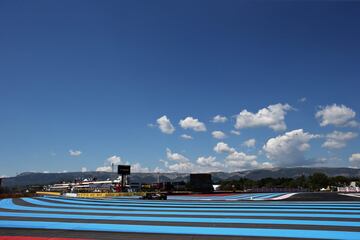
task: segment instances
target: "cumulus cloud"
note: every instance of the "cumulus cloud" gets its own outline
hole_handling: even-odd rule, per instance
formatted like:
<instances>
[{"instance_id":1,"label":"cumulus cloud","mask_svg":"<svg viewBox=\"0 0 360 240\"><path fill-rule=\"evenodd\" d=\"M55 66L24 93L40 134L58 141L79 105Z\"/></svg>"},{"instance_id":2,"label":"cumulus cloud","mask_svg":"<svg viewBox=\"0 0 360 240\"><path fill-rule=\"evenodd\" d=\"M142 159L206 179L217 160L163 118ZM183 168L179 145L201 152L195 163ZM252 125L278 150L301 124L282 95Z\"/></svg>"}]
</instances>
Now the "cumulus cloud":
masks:
<instances>
[{"instance_id":1,"label":"cumulus cloud","mask_svg":"<svg viewBox=\"0 0 360 240\"><path fill-rule=\"evenodd\" d=\"M272 163L268 162L264 162L261 164L261 168L273 168L274 167Z\"/></svg>"},{"instance_id":2,"label":"cumulus cloud","mask_svg":"<svg viewBox=\"0 0 360 240\"><path fill-rule=\"evenodd\" d=\"M72 156L76 157L81 155L83 153L79 150L69 150L70 157L71 156Z\"/></svg>"},{"instance_id":3,"label":"cumulus cloud","mask_svg":"<svg viewBox=\"0 0 360 240\"><path fill-rule=\"evenodd\" d=\"M235 149L230 147L229 146L228 144L223 142L219 142L213 149L215 152L220 153L231 153L235 152Z\"/></svg>"},{"instance_id":4,"label":"cumulus cloud","mask_svg":"<svg viewBox=\"0 0 360 240\"><path fill-rule=\"evenodd\" d=\"M240 135L240 131L232 130L231 129L230 133L236 135Z\"/></svg>"},{"instance_id":5,"label":"cumulus cloud","mask_svg":"<svg viewBox=\"0 0 360 240\"><path fill-rule=\"evenodd\" d=\"M157 173L166 172L163 168L157 166L157 168L156 166L153 172Z\"/></svg>"},{"instance_id":6,"label":"cumulus cloud","mask_svg":"<svg viewBox=\"0 0 360 240\"><path fill-rule=\"evenodd\" d=\"M167 166L170 171L175 172L181 172L183 173L192 172L193 168L194 165L190 162L179 162L181 163L170 164Z\"/></svg>"},{"instance_id":7,"label":"cumulus cloud","mask_svg":"<svg viewBox=\"0 0 360 240\"><path fill-rule=\"evenodd\" d=\"M255 147L256 143L256 140L252 138L253 139L249 139L243 142L243 146L245 146L249 148Z\"/></svg>"},{"instance_id":8,"label":"cumulus cloud","mask_svg":"<svg viewBox=\"0 0 360 240\"><path fill-rule=\"evenodd\" d=\"M220 131L213 131L212 134L213 138L218 139L222 139L226 138L226 134L224 132Z\"/></svg>"},{"instance_id":9,"label":"cumulus cloud","mask_svg":"<svg viewBox=\"0 0 360 240\"><path fill-rule=\"evenodd\" d=\"M166 115L163 116L157 119L157 123L160 130L162 132L166 134L172 134L175 130L175 129L171 122L167 117Z\"/></svg>"},{"instance_id":10,"label":"cumulus cloud","mask_svg":"<svg viewBox=\"0 0 360 240\"><path fill-rule=\"evenodd\" d=\"M81 172L87 172L88 171L86 167L82 167L81 170Z\"/></svg>"},{"instance_id":11,"label":"cumulus cloud","mask_svg":"<svg viewBox=\"0 0 360 240\"><path fill-rule=\"evenodd\" d=\"M227 117L219 115L217 115L213 117L212 122L215 123L223 123L227 121Z\"/></svg>"},{"instance_id":12,"label":"cumulus cloud","mask_svg":"<svg viewBox=\"0 0 360 240\"><path fill-rule=\"evenodd\" d=\"M257 161L257 156L255 155L249 155L245 154L247 153L234 151L235 152L230 153L225 159L225 164L226 166L232 168L236 168L233 170L236 170L240 168L242 169L257 168L259 164Z\"/></svg>"},{"instance_id":13,"label":"cumulus cloud","mask_svg":"<svg viewBox=\"0 0 360 240\"><path fill-rule=\"evenodd\" d=\"M112 171L112 167L110 166L100 166L102 167L98 167L96 170L96 171L101 172L111 172Z\"/></svg>"},{"instance_id":14,"label":"cumulus cloud","mask_svg":"<svg viewBox=\"0 0 360 240\"><path fill-rule=\"evenodd\" d=\"M105 161L111 165L113 164L116 165L120 164L122 162L121 157L115 155L110 157Z\"/></svg>"},{"instance_id":15,"label":"cumulus cloud","mask_svg":"<svg viewBox=\"0 0 360 240\"><path fill-rule=\"evenodd\" d=\"M194 171L199 172L215 172L224 171L224 164L218 161L216 161L216 157L210 156L206 157L204 156L200 156L196 161L197 164Z\"/></svg>"},{"instance_id":16,"label":"cumulus cloud","mask_svg":"<svg viewBox=\"0 0 360 240\"><path fill-rule=\"evenodd\" d=\"M168 160L180 162L189 162L189 159L183 155L179 153L173 153L168 147L166 150L166 155Z\"/></svg>"},{"instance_id":17,"label":"cumulus cloud","mask_svg":"<svg viewBox=\"0 0 360 240\"><path fill-rule=\"evenodd\" d=\"M326 140L322 145L322 147L330 149L339 149L345 147L348 141L357 137L358 135L357 133L351 132L345 132L335 131L331 133L326 135Z\"/></svg>"},{"instance_id":18,"label":"cumulus cloud","mask_svg":"<svg viewBox=\"0 0 360 240\"><path fill-rule=\"evenodd\" d=\"M160 160L164 165L166 170L172 172L202 172L219 171L224 170L224 164L220 162L216 161L216 157L210 156L207 157L203 156L197 158L196 163L191 163L190 159L179 153L172 152L170 149L166 149L166 155L167 159L165 160Z\"/></svg>"},{"instance_id":19,"label":"cumulus cloud","mask_svg":"<svg viewBox=\"0 0 360 240\"><path fill-rule=\"evenodd\" d=\"M202 156L203 157L199 157L196 162L201 166L206 166L218 168L224 166L221 163L216 161L216 157L210 156L206 157Z\"/></svg>"},{"instance_id":20,"label":"cumulus cloud","mask_svg":"<svg viewBox=\"0 0 360 240\"><path fill-rule=\"evenodd\" d=\"M307 98L305 97L300 98L298 101L301 102L306 102L307 100Z\"/></svg>"},{"instance_id":21,"label":"cumulus cloud","mask_svg":"<svg viewBox=\"0 0 360 240\"><path fill-rule=\"evenodd\" d=\"M303 131L303 129L297 129L278 136L273 138L270 138L267 142L263 147L263 149L267 157L275 162L279 166L283 167L290 166L298 166L307 165L306 161L304 154L310 147L309 141L320 136L312 134Z\"/></svg>"},{"instance_id":22,"label":"cumulus cloud","mask_svg":"<svg viewBox=\"0 0 360 240\"><path fill-rule=\"evenodd\" d=\"M112 165L118 165L123 164L121 157L114 155L108 158L107 158L104 164L104 166L99 167L95 170L98 171L111 172L112 170ZM128 164L128 162L127 162L124 164Z\"/></svg>"},{"instance_id":23,"label":"cumulus cloud","mask_svg":"<svg viewBox=\"0 0 360 240\"><path fill-rule=\"evenodd\" d=\"M187 140L191 140L194 138L191 136L186 134L182 134L181 137L182 138Z\"/></svg>"},{"instance_id":24,"label":"cumulus cloud","mask_svg":"<svg viewBox=\"0 0 360 240\"><path fill-rule=\"evenodd\" d=\"M235 150L237 149L231 147L227 144L223 142L219 142L214 148L214 151L218 153L226 153L227 155L224 160L224 169L231 172L233 171L249 169L258 168L268 168L272 167L272 164L268 162L263 163L259 163L257 160L257 156L255 155L249 155L243 152L239 152Z\"/></svg>"},{"instance_id":25,"label":"cumulus cloud","mask_svg":"<svg viewBox=\"0 0 360 240\"><path fill-rule=\"evenodd\" d=\"M149 168L145 167L144 167L139 163L134 163L136 164L132 164L131 167L131 171L135 173L146 173L150 172Z\"/></svg>"},{"instance_id":26,"label":"cumulus cloud","mask_svg":"<svg viewBox=\"0 0 360 240\"><path fill-rule=\"evenodd\" d=\"M356 163L354 162L359 163L360 161L360 153L355 153L353 154L349 157L349 161L353 163Z\"/></svg>"},{"instance_id":27,"label":"cumulus cloud","mask_svg":"<svg viewBox=\"0 0 360 240\"><path fill-rule=\"evenodd\" d=\"M200 122L198 119L191 117L186 117L186 118L179 121L179 125L184 129L191 129L198 132L202 131L206 131L206 127L204 123Z\"/></svg>"},{"instance_id":28,"label":"cumulus cloud","mask_svg":"<svg viewBox=\"0 0 360 240\"><path fill-rule=\"evenodd\" d=\"M351 108L344 106L346 105L342 105L332 104L334 105L329 105L321 108L320 110L316 112L315 116L319 121L321 126L323 127L328 125L332 125L340 127L355 127L359 125L360 124L356 121L354 119L356 115L355 110L354 112Z\"/></svg>"},{"instance_id":29,"label":"cumulus cloud","mask_svg":"<svg viewBox=\"0 0 360 240\"><path fill-rule=\"evenodd\" d=\"M181 154L172 152L168 147L166 150L166 152L167 160L162 160L160 161L164 163L166 169L169 171L174 172L192 172L192 171L194 168L194 164L190 162L190 161L188 158Z\"/></svg>"},{"instance_id":30,"label":"cumulus cloud","mask_svg":"<svg viewBox=\"0 0 360 240\"><path fill-rule=\"evenodd\" d=\"M276 131L284 131L287 127L285 123L285 116L288 111L292 110L292 107L288 104L282 104L278 103L280 104L270 105L265 108L261 109L256 113L249 112L246 109L240 112L236 117L236 121L235 128L237 129L257 127L268 127Z\"/></svg>"},{"instance_id":31,"label":"cumulus cloud","mask_svg":"<svg viewBox=\"0 0 360 240\"><path fill-rule=\"evenodd\" d=\"M139 163L130 164L130 163L126 161L126 162L123 161L120 156L118 156L114 155L106 159L106 160L103 166L97 168L96 171L111 172L112 170L112 165L114 165L114 166L123 164L127 165L131 165L131 171L134 172L150 172L150 169L146 167L144 167ZM85 168L84 168L85 170L87 169Z\"/></svg>"},{"instance_id":32,"label":"cumulus cloud","mask_svg":"<svg viewBox=\"0 0 360 240\"><path fill-rule=\"evenodd\" d=\"M197 158L195 163L191 162L190 159L183 155L172 151L168 147L166 150L166 160L160 160L164 165L165 170L161 169L162 172L180 172L184 173L189 172L205 172L226 171L230 172L258 168L271 168L273 167L272 163L268 162L257 162L257 155L249 155L243 152L239 152L234 149L235 148L229 147L226 143L220 142L213 149L218 153L225 153L226 157L219 162L216 157L212 156L201 156Z\"/></svg>"}]
</instances>

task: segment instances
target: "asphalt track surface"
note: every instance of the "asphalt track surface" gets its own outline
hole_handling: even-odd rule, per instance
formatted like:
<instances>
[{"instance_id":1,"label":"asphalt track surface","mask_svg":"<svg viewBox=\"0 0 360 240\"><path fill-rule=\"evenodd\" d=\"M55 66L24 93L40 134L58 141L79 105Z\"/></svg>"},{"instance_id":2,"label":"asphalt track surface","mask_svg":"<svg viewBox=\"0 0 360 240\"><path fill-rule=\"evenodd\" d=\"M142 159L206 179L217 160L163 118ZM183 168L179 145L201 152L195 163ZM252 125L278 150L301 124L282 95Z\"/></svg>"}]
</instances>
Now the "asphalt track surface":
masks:
<instances>
[{"instance_id":1,"label":"asphalt track surface","mask_svg":"<svg viewBox=\"0 0 360 240\"><path fill-rule=\"evenodd\" d=\"M13 240L23 239L36 240L69 238L82 239L161 239L170 239L174 240L183 239L280 239L360 239L360 198L352 196L329 193L306 193L293 195L281 201L270 200L281 197L285 194L262 194L238 194L227 196L177 196L167 201L148 201L136 199L117 198L109 199L83 199L52 197L9 199L0 200L0 240L6 239Z\"/></svg>"}]
</instances>

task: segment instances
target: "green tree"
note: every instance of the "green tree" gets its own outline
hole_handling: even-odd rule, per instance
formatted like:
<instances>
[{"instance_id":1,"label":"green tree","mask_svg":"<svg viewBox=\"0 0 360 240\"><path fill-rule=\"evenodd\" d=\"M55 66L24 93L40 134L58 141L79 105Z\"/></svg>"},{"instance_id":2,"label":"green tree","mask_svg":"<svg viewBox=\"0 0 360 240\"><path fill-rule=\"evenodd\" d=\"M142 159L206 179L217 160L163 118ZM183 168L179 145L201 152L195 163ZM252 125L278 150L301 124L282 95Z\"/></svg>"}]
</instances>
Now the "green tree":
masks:
<instances>
[{"instance_id":1,"label":"green tree","mask_svg":"<svg viewBox=\"0 0 360 240\"><path fill-rule=\"evenodd\" d=\"M309 175L309 180L310 188L315 191L317 191L321 189L322 188L327 188L325 187L329 186L329 179L326 174L319 172L317 172L310 176Z\"/></svg>"}]
</instances>

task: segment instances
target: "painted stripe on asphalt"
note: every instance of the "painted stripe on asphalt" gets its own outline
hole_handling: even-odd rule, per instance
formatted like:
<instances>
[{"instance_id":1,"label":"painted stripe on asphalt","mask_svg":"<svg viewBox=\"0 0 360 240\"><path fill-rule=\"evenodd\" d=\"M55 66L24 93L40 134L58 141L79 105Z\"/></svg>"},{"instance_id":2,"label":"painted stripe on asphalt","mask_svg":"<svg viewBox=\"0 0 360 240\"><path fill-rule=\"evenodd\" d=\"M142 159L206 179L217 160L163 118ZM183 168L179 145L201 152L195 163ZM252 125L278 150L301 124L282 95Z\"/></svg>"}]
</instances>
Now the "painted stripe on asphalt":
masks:
<instances>
[{"instance_id":1,"label":"painted stripe on asphalt","mask_svg":"<svg viewBox=\"0 0 360 240\"><path fill-rule=\"evenodd\" d=\"M77 198L53 197L50 197L40 197L47 199L70 199L74 201L79 201L79 202L83 201L92 202L106 202L121 203L144 204L157 204L161 205L165 203L167 204L188 205L188 204L195 205L231 205L229 206L238 205L257 205L261 204L274 205L282 205L286 204L288 206L346 206L356 206L360 207L360 201L328 201L322 202L324 201L309 202L309 203L301 201L295 202L291 201L291 202L287 201L271 202L271 204L268 202L264 203L254 202L243 202L239 201L223 202L204 202L186 201L188 202L182 201L159 201L155 200L151 201L139 200L132 200L118 199L114 200L106 199L107 200L101 199L91 199L85 198L81 199Z\"/></svg>"},{"instance_id":2,"label":"painted stripe on asphalt","mask_svg":"<svg viewBox=\"0 0 360 240\"><path fill-rule=\"evenodd\" d=\"M322 206L314 205L316 206L308 205L295 205L297 206L286 204L281 205L277 204L277 205L265 203L259 203L257 204L253 204L231 205L219 205L208 207L211 208L219 207L220 206L224 208L233 209L237 207L242 208L246 207L269 208L280 208L303 209L308 209L312 208L323 209L329 209L333 208L340 209L359 209L360 211L360 207L344 206L338 206L334 205L330 206ZM111 203L98 202L86 201L79 201L71 199L65 199L61 198L55 199L53 197L52 201L60 202L65 203L71 203L85 205L102 205L117 206L121 205L122 206L131 205L142 206L146 207L153 206L155 207L161 204L153 204L149 203L143 204L140 203L136 204L129 202L119 204ZM184 206L200 208L204 208L203 206L199 206L191 204L190 203L186 205L180 204L179 205L175 204L167 204L167 202L162 202L161 207L182 207ZM35 198L41 200L48 200L48 198Z\"/></svg>"},{"instance_id":3,"label":"painted stripe on asphalt","mask_svg":"<svg viewBox=\"0 0 360 240\"><path fill-rule=\"evenodd\" d=\"M350 214L318 214L296 213L234 213L212 212L213 213L205 212L186 212L182 211L178 212L170 212L148 211L122 211L114 210L110 211L98 210L76 209L61 209L41 207L36 207L22 206L14 204L11 199L4 199L0 201L0 207L6 209L24 211L62 212L77 213L84 213L119 214L144 215L168 215L191 216L224 216L253 217L257 217L261 216L266 217L302 217L309 218L313 217L320 218L347 218L360 219L360 215L356 214L348 215Z\"/></svg>"},{"instance_id":4,"label":"painted stripe on asphalt","mask_svg":"<svg viewBox=\"0 0 360 240\"><path fill-rule=\"evenodd\" d=\"M339 239L356 240L360 239L360 232L333 231L315 230L275 229L249 228L231 228L209 227L199 227L177 226L165 226L143 225L117 224L106 224L84 223L49 222L33 221L16 221L0 220L0 227L7 228L45 229L67 230L88 231L96 231L119 232L167 234L206 235L229 236L268 237L306 238L329 239Z\"/></svg>"},{"instance_id":5,"label":"painted stripe on asphalt","mask_svg":"<svg viewBox=\"0 0 360 240\"><path fill-rule=\"evenodd\" d=\"M128 216L117 216L85 215L59 214L37 213L29 213L7 212L0 212L0 217L7 217L40 218L63 219L97 220L122 221L135 221L168 222L185 223L183 222L194 223L221 223L244 224L256 224L279 225L306 225L329 226L356 227L360 227L360 222L344 221L330 221L308 220L301 220L279 219L247 219L243 218L239 219L231 218L219 218L193 217L189 218L183 217L158 217Z\"/></svg>"},{"instance_id":6,"label":"painted stripe on asphalt","mask_svg":"<svg viewBox=\"0 0 360 240\"><path fill-rule=\"evenodd\" d=\"M165 211L163 210L172 211L194 211L194 210L202 212L217 212L221 211L226 212L233 212L237 209L219 208L185 208L187 207L180 208L168 207L170 208L156 207L143 207L121 206L100 206L86 205L68 204L49 202L39 200L30 198L22 198L23 201L33 204L42 206L53 207L60 207L85 208L87 209L96 208L112 210L116 209L123 210L158 210ZM351 210L321 209L299 209L289 208L287 209L276 209L277 212L297 212L326 213L330 212L337 213L359 213L360 215L360 210ZM249 209L245 208L239 209L239 211L252 212L273 212L274 209L263 208L259 207L260 208L255 208Z\"/></svg>"}]
</instances>

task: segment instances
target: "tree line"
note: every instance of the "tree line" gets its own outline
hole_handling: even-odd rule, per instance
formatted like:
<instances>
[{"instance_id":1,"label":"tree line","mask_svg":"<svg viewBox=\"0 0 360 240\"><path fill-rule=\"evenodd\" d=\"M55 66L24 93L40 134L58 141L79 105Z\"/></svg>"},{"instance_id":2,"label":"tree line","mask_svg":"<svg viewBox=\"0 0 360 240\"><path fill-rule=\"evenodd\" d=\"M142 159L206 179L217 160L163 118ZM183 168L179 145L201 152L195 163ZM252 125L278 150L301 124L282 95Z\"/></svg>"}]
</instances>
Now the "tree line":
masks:
<instances>
[{"instance_id":1,"label":"tree line","mask_svg":"<svg viewBox=\"0 0 360 240\"><path fill-rule=\"evenodd\" d=\"M333 187L331 188L349 186L350 182L355 181L358 183L360 179L356 177L348 177L342 176L328 177L325 173L317 172L312 175L306 176L303 175L299 177L295 178L265 178L258 180L253 180L246 178L242 178L235 180L225 180L220 182L220 189L226 191L232 190L233 191L244 191L253 189L266 188L286 188L304 190L314 191L318 191L322 188Z\"/></svg>"}]
</instances>

